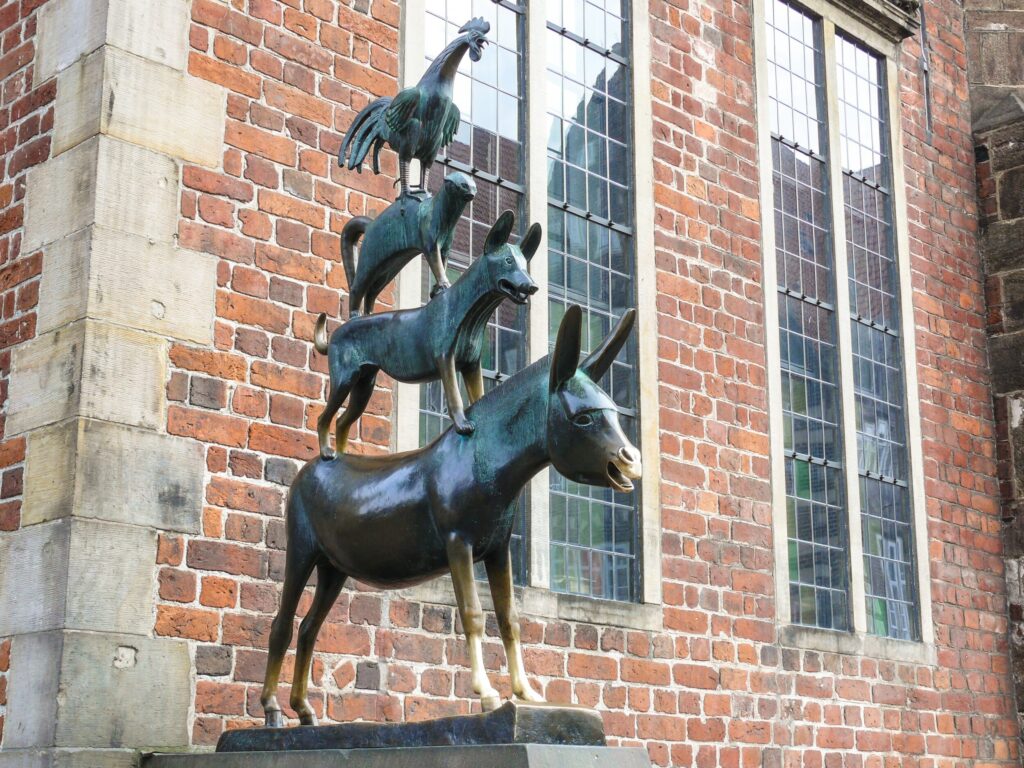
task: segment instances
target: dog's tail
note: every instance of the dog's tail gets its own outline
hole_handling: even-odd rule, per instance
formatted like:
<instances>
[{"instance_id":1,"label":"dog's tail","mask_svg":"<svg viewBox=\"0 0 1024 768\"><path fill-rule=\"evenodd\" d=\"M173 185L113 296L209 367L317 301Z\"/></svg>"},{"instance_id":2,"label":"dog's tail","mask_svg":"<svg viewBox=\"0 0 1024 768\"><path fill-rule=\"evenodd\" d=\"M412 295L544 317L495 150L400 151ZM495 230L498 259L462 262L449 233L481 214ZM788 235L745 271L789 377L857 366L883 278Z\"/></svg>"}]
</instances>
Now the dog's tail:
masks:
<instances>
[{"instance_id":1,"label":"dog's tail","mask_svg":"<svg viewBox=\"0 0 1024 768\"><path fill-rule=\"evenodd\" d=\"M356 276L356 262L354 249L357 241L362 237L372 220L364 215L351 218L343 228L341 235L341 250L342 262L350 291L354 284Z\"/></svg>"},{"instance_id":2,"label":"dog's tail","mask_svg":"<svg viewBox=\"0 0 1024 768\"><path fill-rule=\"evenodd\" d=\"M321 354L327 354L329 346L328 342L327 325L327 317L326 313L320 313L317 319L314 332L314 345L316 350Z\"/></svg>"}]
</instances>

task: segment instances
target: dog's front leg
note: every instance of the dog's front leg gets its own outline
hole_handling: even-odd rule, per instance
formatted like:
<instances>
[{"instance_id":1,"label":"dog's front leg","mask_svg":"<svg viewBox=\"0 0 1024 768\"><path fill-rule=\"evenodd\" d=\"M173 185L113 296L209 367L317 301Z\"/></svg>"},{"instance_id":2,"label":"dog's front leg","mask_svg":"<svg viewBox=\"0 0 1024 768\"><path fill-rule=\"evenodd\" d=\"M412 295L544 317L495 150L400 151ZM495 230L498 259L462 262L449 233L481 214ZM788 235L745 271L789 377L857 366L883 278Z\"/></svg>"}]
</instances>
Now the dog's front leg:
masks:
<instances>
[{"instance_id":1,"label":"dog's front leg","mask_svg":"<svg viewBox=\"0 0 1024 768\"><path fill-rule=\"evenodd\" d=\"M449 415L453 422L458 433L464 435L472 434L476 426L466 418L464 405L458 385L454 354L439 355L435 360L446 397Z\"/></svg>"},{"instance_id":2,"label":"dog's front leg","mask_svg":"<svg viewBox=\"0 0 1024 768\"><path fill-rule=\"evenodd\" d=\"M438 293L449 288L450 284L447 278L445 268L445 260L442 256L440 246L436 245L426 256L427 261L435 280L435 287L431 290L430 297L432 298Z\"/></svg>"}]
</instances>

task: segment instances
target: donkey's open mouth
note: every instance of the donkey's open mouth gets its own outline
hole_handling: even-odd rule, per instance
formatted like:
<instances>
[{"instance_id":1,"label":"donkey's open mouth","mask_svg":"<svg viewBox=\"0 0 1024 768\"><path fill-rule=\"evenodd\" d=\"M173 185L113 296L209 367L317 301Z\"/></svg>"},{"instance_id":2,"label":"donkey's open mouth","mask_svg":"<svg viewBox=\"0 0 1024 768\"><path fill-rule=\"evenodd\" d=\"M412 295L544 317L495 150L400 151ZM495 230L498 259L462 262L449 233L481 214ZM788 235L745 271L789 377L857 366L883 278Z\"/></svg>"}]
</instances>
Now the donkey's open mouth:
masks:
<instances>
[{"instance_id":1,"label":"donkey's open mouth","mask_svg":"<svg viewBox=\"0 0 1024 768\"><path fill-rule=\"evenodd\" d=\"M641 464L636 449L622 448L616 456L607 464L606 475L611 485L616 491L625 493L634 490L633 480L641 477Z\"/></svg>"}]
</instances>

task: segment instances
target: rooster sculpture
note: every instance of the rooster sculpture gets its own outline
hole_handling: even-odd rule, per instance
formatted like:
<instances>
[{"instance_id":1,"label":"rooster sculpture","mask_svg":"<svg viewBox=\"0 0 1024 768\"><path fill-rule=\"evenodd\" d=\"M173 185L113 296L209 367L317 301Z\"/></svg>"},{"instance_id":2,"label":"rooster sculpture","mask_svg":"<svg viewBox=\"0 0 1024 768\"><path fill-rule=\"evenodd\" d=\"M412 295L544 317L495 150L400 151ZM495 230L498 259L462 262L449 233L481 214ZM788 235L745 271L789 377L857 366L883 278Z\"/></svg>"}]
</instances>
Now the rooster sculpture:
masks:
<instances>
[{"instance_id":1,"label":"rooster sculpture","mask_svg":"<svg viewBox=\"0 0 1024 768\"><path fill-rule=\"evenodd\" d=\"M418 159L421 167L420 189L425 191L430 169L440 151L452 142L460 122L460 112L452 99L454 79L461 61L467 50L472 61L480 61L491 25L482 18L474 18L459 29L460 35L445 47L430 65L416 86L404 89L393 98L383 97L372 102L358 114L346 134L340 150L339 164L360 172L367 155L372 151L372 166L374 173L379 173L379 153L385 143L396 151L399 156L401 195L409 194L408 166L412 159Z\"/></svg>"}]
</instances>

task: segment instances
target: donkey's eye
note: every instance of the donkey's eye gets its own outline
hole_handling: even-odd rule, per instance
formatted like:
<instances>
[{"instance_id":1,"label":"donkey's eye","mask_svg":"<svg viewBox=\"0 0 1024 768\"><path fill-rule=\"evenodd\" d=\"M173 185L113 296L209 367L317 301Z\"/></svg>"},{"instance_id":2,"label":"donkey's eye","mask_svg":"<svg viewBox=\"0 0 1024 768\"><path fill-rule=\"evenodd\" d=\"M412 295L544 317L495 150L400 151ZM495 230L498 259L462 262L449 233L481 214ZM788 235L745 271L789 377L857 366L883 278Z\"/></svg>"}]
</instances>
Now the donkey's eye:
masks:
<instances>
[{"instance_id":1,"label":"donkey's eye","mask_svg":"<svg viewBox=\"0 0 1024 768\"><path fill-rule=\"evenodd\" d=\"M576 416L573 420L573 424L578 427L590 427L594 422L593 417L587 413Z\"/></svg>"},{"instance_id":2,"label":"donkey's eye","mask_svg":"<svg viewBox=\"0 0 1024 768\"><path fill-rule=\"evenodd\" d=\"M511 257L507 256L505 260L506 265L510 266L513 264L513 260Z\"/></svg>"}]
</instances>

